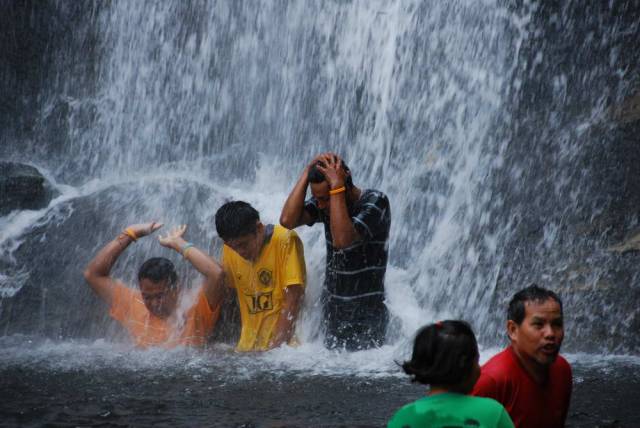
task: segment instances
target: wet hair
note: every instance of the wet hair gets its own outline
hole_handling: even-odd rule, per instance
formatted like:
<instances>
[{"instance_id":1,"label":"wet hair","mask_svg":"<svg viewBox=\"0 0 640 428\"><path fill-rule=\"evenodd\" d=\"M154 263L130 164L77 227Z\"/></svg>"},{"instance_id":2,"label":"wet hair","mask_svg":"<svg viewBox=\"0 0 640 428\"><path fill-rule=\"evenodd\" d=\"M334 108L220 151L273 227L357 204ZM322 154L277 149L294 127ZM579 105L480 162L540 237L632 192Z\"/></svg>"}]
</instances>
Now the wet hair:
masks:
<instances>
[{"instance_id":1,"label":"wet hair","mask_svg":"<svg viewBox=\"0 0 640 428\"><path fill-rule=\"evenodd\" d=\"M226 203L219 208L215 215L215 224L218 235L225 241L241 237L250 234L255 234L257 231L257 224L260 219L258 211L254 209L251 205L243 201L232 201Z\"/></svg>"},{"instance_id":2,"label":"wet hair","mask_svg":"<svg viewBox=\"0 0 640 428\"><path fill-rule=\"evenodd\" d=\"M177 275L174 264L168 259L161 257L157 257L146 260L140 267L138 273L138 280L147 279L155 283L166 281L169 288L174 289L177 287Z\"/></svg>"},{"instance_id":3,"label":"wet hair","mask_svg":"<svg viewBox=\"0 0 640 428\"><path fill-rule=\"evenodd\" d=\"M562 302L559 296L552 291L541 287L534 283L516 293L511 300L508 307L507 315L507 319L513 321L520 326L525 317L525 304L528 302L542 303L549 299L554 299L559 305L562 314Z\"/></svg>"},{"instance_id":4,"label":"wet hair","mask_svg":"<svg viewBox=\"0 0 640 428\"><path fill-rule=\"evenodd\" d=\"M476 338L469 324L463 321L453 320L446 320L422 327L416 334L411 360L402 364L403 371L412 377L412 382L418 382L423 384L443 386L453 386L459 384L470 376L479 355Z\"/></svg>"},{"instance_id":5,"label":"wet hair","mask_svg":"<svg viewBox=\"0 0 640 428\"><path fill-rule=\"evenodd\" d=\"M319 161L311 166L308 173L308 178L310 183L321 183L327 180L324 175L317 167L318 163L323 166L325 165ZM349 167L343 161L342 165L344 169L349 175L346 177L345 182L346 187L349 188L353 187L353 181L351 176Z\"/></svg>"}]
</instances>

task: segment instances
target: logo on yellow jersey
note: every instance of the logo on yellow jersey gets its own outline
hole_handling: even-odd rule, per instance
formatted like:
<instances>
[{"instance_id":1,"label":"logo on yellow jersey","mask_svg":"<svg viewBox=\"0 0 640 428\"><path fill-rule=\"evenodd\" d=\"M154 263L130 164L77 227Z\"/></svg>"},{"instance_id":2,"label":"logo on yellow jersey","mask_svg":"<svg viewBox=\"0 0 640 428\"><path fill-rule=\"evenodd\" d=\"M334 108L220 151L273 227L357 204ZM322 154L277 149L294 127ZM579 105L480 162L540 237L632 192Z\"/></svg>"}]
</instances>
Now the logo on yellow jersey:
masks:
<instances>
[{"instance_id":1,"label":"logo on yellow jersey","mask_svg":"<svg viewBox=\"0 0 640 428\"><path fill-rule=\"evenodd\" d=\"M267 293L261 293L254 295L249 295L245 294L245 301L248 307L250 314L255 314L260 312L272 310L273 308L272 291Z\"/></svg>"},{"instance_id":2,"label":"logo on yellow jersey","mask_svg":"<svg viewBox=\"0 0 640 428\"><path fill-rule=\"evenodd\" d=\"M272 276L272 272L269 270L265 269L261 269L258 273L258 278L261 284L265 286L269 286L271 284Z\"/></svg>"}]
</instances>

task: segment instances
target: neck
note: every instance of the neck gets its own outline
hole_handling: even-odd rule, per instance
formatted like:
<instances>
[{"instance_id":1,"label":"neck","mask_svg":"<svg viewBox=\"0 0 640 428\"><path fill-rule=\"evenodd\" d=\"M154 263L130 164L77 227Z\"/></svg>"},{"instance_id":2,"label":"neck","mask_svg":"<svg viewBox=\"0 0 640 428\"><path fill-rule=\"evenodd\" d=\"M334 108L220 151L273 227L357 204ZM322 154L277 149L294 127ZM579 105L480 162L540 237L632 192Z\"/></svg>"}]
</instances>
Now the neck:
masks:
<instances>
[{"instance_id":1,"label":"neck","mask_svg":"<svg viewBox=\"0 0 640 428\"><path fill-rule=\"evenodd\" d=\"M430 396L445 393L455 393L465 395L469 394L469 389L462 385L440 386L442 385L432 385L427 395Z\"/></svg>"},{"instance_id":2,"label":"neck","mask_svg":"<svg viewBox=\"0 0 640 428\"><path fill-rule=\"evenodd\" d=\"M543 384L547 381L549 370L549 366L540 364L534 360L520 354L517 349L513 346L511 346L514 354L518 360L520 364L528 374L532 377L535 382L539 384Z\"/></svg>"}]
</instances>

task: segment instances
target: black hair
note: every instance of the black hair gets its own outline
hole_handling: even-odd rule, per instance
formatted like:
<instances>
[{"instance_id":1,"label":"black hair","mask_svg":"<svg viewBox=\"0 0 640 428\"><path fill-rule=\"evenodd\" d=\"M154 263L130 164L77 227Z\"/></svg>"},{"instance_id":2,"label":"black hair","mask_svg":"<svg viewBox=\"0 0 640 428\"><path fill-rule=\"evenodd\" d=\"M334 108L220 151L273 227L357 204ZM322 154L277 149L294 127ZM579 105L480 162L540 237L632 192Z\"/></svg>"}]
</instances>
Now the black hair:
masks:
<instances>
[{"instance_id":1,"label":"black hair","mask_svg":"<svg viewBox=\"0 0 640 428\"><path fill-rule=\"evenodd\" d=\"M140 267L138 273L138 281L144 279L148 279L155 283L166 281L169 288L173 289L177 287L177 275L174 264L168 259L161 257L156 257L146 260Z\"/></svg>"},{"instance_id":2,"label":"black hair","mask_svg":"<svg viewBox=\"0 0 640 428\"><path fill-rule=\"evenodd\" d=\"M513 321L520 326L525 317L525 306L526 302L533 302L542 303L549 299L555 300L559 304L562 314L562 302L559 296L552 291L541 287L534 283L516 293L511 300L508 307L507 315L507 319Z\"/></svg>"},{"instance_id":3,"label":"black hair","mask_svg":"<svg viewBox=\"0 0 640 428\"><path fill-rule=\"evenodd\" d=\"M324 174L317 168L318 163L319 165L324 166L323 162L318 161L318 162L312 165L309 170L308 175L308 179L310 183L320 183L326 181ZM353 182L349 167L343 161L342 166L347 174L348 174L345 180L345 185L348 189L353 187Z\"/></svg>"},{"instance_id":4,"label":"black hair","mask_svg":"<svg viewBox=\"0 0 640 428\"><path fill-rule=\"evenodd\" d=\"M226 203L219 208L215 215L215 224L218 235L225 241L241 237L250 234L255 234L257 231L257 224L260 219L258 211L254 209L251 205L243 201L232 201Z\"/></svg>"},{"instance_id":5,"label":"black hair","mask_svg":"<svg viewBox=\"0 0 640 428\"><path fill-rule=\"evenodd\" d=\"M479 355L476 338L469 324L463 321L455 320L446 320L422 327L416 334L411 360L402 364L403 371L412 377L412 382L418 382L423 384L443 386L452 386L460 384L470 376Z\"/></svg>"}]
</instances>

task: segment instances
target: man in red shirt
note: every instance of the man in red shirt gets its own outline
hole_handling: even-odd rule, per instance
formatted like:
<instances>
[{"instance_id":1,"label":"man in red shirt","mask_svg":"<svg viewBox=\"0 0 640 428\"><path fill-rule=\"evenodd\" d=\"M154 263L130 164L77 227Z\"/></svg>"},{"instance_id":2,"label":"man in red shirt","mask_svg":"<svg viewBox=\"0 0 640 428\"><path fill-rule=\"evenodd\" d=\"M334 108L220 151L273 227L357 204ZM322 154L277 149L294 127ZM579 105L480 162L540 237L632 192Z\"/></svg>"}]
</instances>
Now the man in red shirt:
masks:
<instances>
[{"instance_id":1,"label":"man in red shirt","mask_svg":"<svg viewBox=\"0 0 640 428\"><path fill-rule=\"evenodd\" d=\"M509 304L508 312L507 331L511 343L509 347L493 357L482 367L481 376L473 390L472 395L493 398L505 407L517 428L549 428L564 427L569 406L572 389L572 374L570 365L559 353L564 334L563 323L562 302L555 293L534 284L516 293Z\"/></svg>"}]
</instances>

